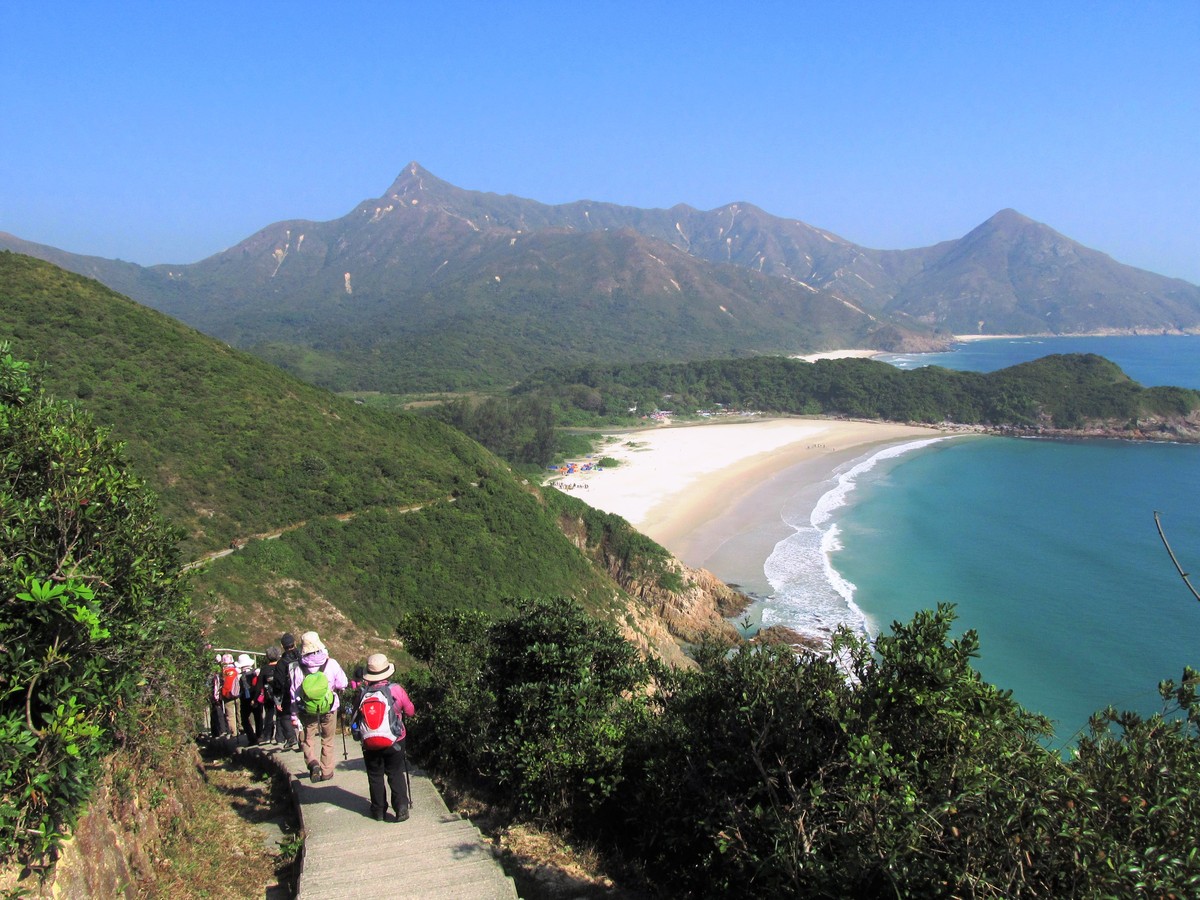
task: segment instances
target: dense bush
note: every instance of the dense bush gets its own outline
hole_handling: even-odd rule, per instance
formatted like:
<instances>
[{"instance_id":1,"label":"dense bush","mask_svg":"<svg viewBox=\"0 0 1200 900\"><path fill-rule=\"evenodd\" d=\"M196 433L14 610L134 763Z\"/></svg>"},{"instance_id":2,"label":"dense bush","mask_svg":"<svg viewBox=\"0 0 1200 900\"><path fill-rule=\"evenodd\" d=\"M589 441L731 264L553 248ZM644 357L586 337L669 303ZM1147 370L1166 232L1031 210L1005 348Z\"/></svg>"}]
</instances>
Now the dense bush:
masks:
<instances>
[{"instance_id":1,"label":"dense bush","mask_svg":"<svg viewBox=\"0 0 1200 900\"><path fill-rule=\"evenodd\" d=\"M974 633L951 640L952 609L921 612L874 642L842 632L828 652L798 655L783 647L701 648L697 670L652 673L616 647L616 634L562 603L534 603L503 623L409 621L402 630L429 673L414 686L423 715L413 734L430 763L485 780L527 815L559 821L640 863L667 896L944 897L1025 897L1198 896L1200 855L1191 842L1200 805L1200 706L1196 701L1196 673L1188 669L1181 684L1163 683L1164 714L1146 719L1110 710L1100 714L1070 760L1044 745L1050 725L980 678L970 662L979 652Z\"/></svg>"},{"instance_id":2,"label":"dense bush","mask_svg":"<svg viewBox=\"0 0 1200 900\"><path fill-rule=\"evenodd\" d=\"M464 613L442 621L410 615L400 627L410 653L428 664L428 674L411 682L420 718L413 724L413 739L419 752L460 775L483 776L486 784L524 813L546 820L588 823L620 784L628 731L641 726L645 708L644 689L651 672L612 626L598 622L569 599L523 601L513 614L489 624L483 618Z\"/></svg>"},{"instance_id":3,"label":"dense bush","mask_svg":"<svg viewBox=\"0 0 1200 900\"><path fill-rule=\"evenodd\" d=\"M811 363L782 357L608 366L595 365L571 369L545 370L514 388L519 397L540 397L559 408L559 420L574 424L627 421L630 409L668 408L684 414L720 406L790 414L846 416L897 421L1027 427L1042 424L1067 429L1080 428L1094 421L1130 423L1148 415L1185 415L1200 408L1200 392L1178 388L1144 388L1130 380L1114 363L1092 354L1054 355L987 374L926 367L905 371L880 361L865 359L830 359ZM586 406L578 405L580 396L588 397Z\"/></svg>"},{"instance_id":4,"label":"dense bush","mask_svg":"<svg viewBox=\"0 0 1200 900\"><path fill-rule=\"evenodd\" d=\"M465 398L431 407L429 414L459 429L500 457L519 465L540 465L551 459L560 448L556 440L554 415L549 403L539 397L527 396L518 398L492 397L477 401Z\"/></svg>"},{"instance_id":5,"label":"dense bush","mask_svg":"<svg viewBox=\"0 0 1200 900\"><path fill-rule=\"evenodd\" d=\"M12 358L6 346L0 352L0 694L0 857L36 858L52 850L93 789L104 755L116 745L148 748L179 733L180 698L197 696L199 636L191 620L175 549L176 535L160 521L148 492L128 470L119 450L74 407L47 399L32 379L27 365Z\"/></svg>"}]
</instances>

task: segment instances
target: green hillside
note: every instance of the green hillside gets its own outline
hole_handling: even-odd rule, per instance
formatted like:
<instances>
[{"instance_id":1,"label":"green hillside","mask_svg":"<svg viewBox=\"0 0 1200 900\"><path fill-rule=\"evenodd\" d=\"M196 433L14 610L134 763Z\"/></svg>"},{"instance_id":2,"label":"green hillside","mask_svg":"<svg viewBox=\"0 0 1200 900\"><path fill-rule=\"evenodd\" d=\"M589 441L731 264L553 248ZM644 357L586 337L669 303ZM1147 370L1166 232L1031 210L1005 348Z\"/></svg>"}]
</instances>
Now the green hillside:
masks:
<instances>
[{"instance_id":1,"label":"green hillside","mask_svg":"<svg viewBox=\"0 0 1200 900\"><path fill-rule=\"evenodd\" d=\"M186 529L185 548L195 551L223 546L234 537L264 531L317 516L387 505L402 506L444 498L496 463L479 447L452 430L426 419L382 414L308 386L266 364L115 294L99 284L26 257L0 252L0 336L12 340L14 355L34 361L50 394L81 403L127 445L127 453L159 492L166 515Z\"/></svg>"},{"instance_id":2,"label":"green hillside","mask_svg":"<svg viewBox=\"0 0 1200 900\"><path fill-rule=\"evenodd\" d=\"M14 356L34 361L48 393L83 405L126 446L126 455L159 496L164 516L181 529L183 557L191 560L249 538L246 550L214 561L195 575L197 607L215 640L266 643L284 629L328 622L332 628L343 614L369 635L389 635L402 612L470 608L496 611L514 597L534 595L574 596L594 608L619 592L562 534L553 513L494 456L455 429L430 418L384 412L333 396L114 293L99 284L34 259L0 252L0 340L11 340Z\"/></svg>"}]
</instances>

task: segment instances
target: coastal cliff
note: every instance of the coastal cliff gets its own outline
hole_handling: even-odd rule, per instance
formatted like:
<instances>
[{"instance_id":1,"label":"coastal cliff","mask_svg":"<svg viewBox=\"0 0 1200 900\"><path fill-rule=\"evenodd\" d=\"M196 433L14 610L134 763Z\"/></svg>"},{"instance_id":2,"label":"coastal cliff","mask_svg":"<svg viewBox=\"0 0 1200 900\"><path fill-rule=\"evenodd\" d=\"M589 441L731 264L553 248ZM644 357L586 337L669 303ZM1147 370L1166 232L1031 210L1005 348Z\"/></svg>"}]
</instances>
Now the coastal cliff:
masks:
<instances>
[{"instance_id":1,"label":"coastal cliff","mask_svg":"<svg viewBox=\"0 0 1200 900\"><path fill-rule=\"evenodd\" d=\"M1200 409L1186 414L1172 415L1143 415L1133 419L1092 419L1078 427L1059 427L1050 416L1042 416L1038 423L1030 425L993 425L942 423L938 428L951 432L966 432L1015 437L1036 437L1060 439L1102 439L1190 443L1200 443Z\"/></svg>"},{"instance_id":2,"label":"coastal cliff","mask_svg":"<svg viewBox=\"0 0 1200 900\"><path fill-rule=\"evenodd\" d=\"M601 537L590 531L585 517L562 510L558 519L560 527L568 538L611 577L627 595L629 601L617 623L626 637L641 650L673 665L690 664L680 646L698 642L706 638L733 643L741 639L729 620L747 607L750 598L726 584L709 571L690 567L658 548L664 555L648 565L643 557L631 555L618 548L608 532Z\"/></svg>"}]
</instances>

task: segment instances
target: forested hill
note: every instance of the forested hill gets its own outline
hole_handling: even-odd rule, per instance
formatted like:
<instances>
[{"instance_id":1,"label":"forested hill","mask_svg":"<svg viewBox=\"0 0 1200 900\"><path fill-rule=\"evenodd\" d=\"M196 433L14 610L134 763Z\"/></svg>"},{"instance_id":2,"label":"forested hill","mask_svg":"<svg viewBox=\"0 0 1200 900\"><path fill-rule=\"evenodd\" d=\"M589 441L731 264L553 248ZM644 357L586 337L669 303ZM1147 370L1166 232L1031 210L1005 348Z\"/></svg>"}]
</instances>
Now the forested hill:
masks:
<instances>
[{"instance_id":1,"label":"forested hill","mask_svg":"<svg viewBox=\"0 0 1200 900\"><path fill-rule=\"evenodd\" d=\"M100 284L28 257L0 251L0 341L10 341L14 357L32 361L49 393L82 406L126 446L126 457L157 494L165 518L182 530L185 559L228 546L231 540L292 529L276 540L253 540L239 553L216 561L196 574L200 609L214 639L264 647L283 630L317 628L332 647L359 654L366 638L390 635L404 612L497 612L522 596L574 597L596 612L626 616L625 597L604 566L615 551L624 562L619 576L658 586L667 594L682 584L670 555L614 516L598 520L581 502L557 493L543 497L494 456L456 429L431 418L379 411L327 393L110 291Z\"/></svg>"},{"instance_id":2,"label":"forested hill","mask_svg":"<svg viewBox=\"0 0 1200 900\"><path fill-rule=\"evenodd\" d=\"M1090 432L1132 437L1200 438L1200 391L1173 387L1141 387L1112 362L1093 354L1052 355L991 373L964 372L935 367L905 370L871 359L838 359L809 362L781 357L668 364L547 369L518 386L513 393L523 397L540 397L558 406L564 418L579 423L624 417L634 408L642 413L661 408L688 415L700 410L740 409L773 413L844 416L905 422L961 424L1027 433Z\"/></svg>"}]
</instances>

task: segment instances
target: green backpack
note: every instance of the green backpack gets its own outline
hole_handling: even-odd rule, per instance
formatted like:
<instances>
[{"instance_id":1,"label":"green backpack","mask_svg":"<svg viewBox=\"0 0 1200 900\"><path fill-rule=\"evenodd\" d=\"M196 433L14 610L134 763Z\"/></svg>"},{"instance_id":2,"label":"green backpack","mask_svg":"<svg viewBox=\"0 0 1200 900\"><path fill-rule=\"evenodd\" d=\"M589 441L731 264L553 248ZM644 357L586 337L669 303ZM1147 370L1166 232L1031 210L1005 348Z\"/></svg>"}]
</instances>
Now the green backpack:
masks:
<instances>
[{"instance_id":1,"label":"green backpack","mask_svg":"<svg viewBox=\"0 0 1200 900\"><path fill-rule=\"evenodd\" d=\"M328 660L317 670L305 675L301 683L299 692L302 711L309 715L322 715L330 712L333 705L334 697L327 676L323 673Z\"/></svg>"}]
</instances>

